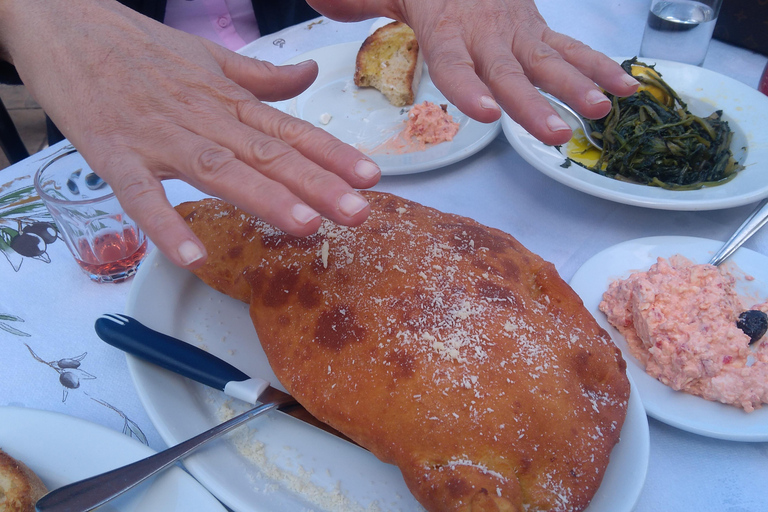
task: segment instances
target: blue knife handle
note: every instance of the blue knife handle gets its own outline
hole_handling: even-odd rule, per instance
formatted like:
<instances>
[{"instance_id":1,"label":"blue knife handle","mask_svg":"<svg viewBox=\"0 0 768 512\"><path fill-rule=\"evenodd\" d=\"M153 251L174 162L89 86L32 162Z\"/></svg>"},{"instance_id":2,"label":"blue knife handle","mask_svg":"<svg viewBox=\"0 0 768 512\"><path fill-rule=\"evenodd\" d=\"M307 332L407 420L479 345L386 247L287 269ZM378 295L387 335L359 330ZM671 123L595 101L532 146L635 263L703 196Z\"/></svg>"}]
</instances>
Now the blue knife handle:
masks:
<instances>
[{"instance_id":1,"label":"blue knife handle","mask_svg":"<svg viewBox=\"0 0 768 512\"><path fill-rule=\"evenodd\" d=\"M95 329L99 337L105 342L137 357L204 384L223 391L228 382L248 381L249 376L228 363L209 353L192 345L149 328L133 318L120 314L110 314L98 318L95 323Z\"/></svg>"}]
</instances>

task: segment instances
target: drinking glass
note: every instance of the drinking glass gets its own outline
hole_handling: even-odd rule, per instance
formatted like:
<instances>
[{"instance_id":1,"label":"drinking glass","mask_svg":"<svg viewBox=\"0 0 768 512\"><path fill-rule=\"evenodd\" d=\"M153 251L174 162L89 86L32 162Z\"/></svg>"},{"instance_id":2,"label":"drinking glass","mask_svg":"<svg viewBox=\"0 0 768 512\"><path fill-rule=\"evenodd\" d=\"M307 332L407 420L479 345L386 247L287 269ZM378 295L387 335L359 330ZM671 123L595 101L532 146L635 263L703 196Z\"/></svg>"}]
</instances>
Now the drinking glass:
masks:
<instances>
[{"instance_id":1,"label":"drinking glass","mask_svg":"<svg viewBox=\"0 0 768 512\"><path fill-rule=\"evenodd\" d=\"M651 0L650 7L641 45L639 56L681 62L699 66L704 62L720 9L723 0Z\"/></svg>"},{"instance_id":2,"label":"drinking glass","mask_svg":"<svg viewBox=\"0 0 768 512\"><path fill-rule=\"evenodd\" d=\"M146 254L148 243L146 237L135 222L126 215L109 185L94 173L77 150L69 146L48 160L37 172L34 179L35 189L51 214L60 234L79 265L92 280L102 283L123 281L133 275Z\"/></svg>"}]
</instances>

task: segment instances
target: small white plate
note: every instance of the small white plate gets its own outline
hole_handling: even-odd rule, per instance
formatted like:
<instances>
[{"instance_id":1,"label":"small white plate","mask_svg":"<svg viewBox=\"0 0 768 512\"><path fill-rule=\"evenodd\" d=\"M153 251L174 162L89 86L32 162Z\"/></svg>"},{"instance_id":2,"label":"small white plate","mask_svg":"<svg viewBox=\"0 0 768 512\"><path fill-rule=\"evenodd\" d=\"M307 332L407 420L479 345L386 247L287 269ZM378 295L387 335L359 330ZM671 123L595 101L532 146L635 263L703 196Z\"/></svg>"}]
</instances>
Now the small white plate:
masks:
<instances>
[{"instance_id":1,"label":"small white plate","mask_svg":"<svg viewBox=\"0 0 768 512\"><path fill-rule=\"evenodd\" d=\"M319 67L318 77L310 87L296 98L271 104L279 109L325 130L341 140L367 153L398 133L404 128L409 107L395 107L378 91L372 88L358 88L353 82L356 56L362 42L351 42L319 48L288 60L285 64L294 64L310 59L315 60ZM425 150L399 154L374 153L369 155L380 167L383 175L396 175L416 173L436 169L457 162L478 152L486 146L499 134L500 122L487 124L474 121L462 113L445 98L432 83L425 66L414 104L428 101L438 104L448 104L448 112L461 127L452 141L440 143ZM320 122L322 114L330 114L331 119L326 125Z\"/></svg>"},{"instance_id":2,"label":"small white plate","mask_svg":"<svg viewBox=\"0 0 768 512\"><path fill-rule=\"evenodd\" d=\"M658 209L691 211L723 209L752 203L768 196L768 180L765 175L768 162L768 136L765 129L765 120L768 116L768 97L740 82L707 69L670 61L641 59L648 64L655 64L663 79L686 101L691 112L703 117L719 109L723 111L723 118L728 121L734 135L731 147L735 158L745 167L735 178L724 184L697 190L677 191L624 182L600 175L574 163L566 168L561 167L567 157L555 147L546 145L536 139L505 114L502 118L503 130L510 144L527 162L546 175L574 189L602 198L625 204ZM564 113L563 119L577 127L571 116ZM623 62L625 58L614 58L618 62Z\"/></svg>"},{"instance_id":3,"label":"small white plate","mask_svg":"<svg viewBox=\"0 0 768 512\"><path fill-rule=\"evenodd\" d=\"M643 366L631 355L625 339L607 320L599 308L602 296L612 281L625 278L635 271L645 271L661 257L666 258L675 254L682 254L696 263L707 263L711 257L721 246L722 242L700 238L675 236L662 236L637 239L618 244L599 253L587 261L575 274L570 283L601 326L607 330L622 351L628 366L628 372L633 378L647 413L658 420L683 430L709 437L736 441L757 442L768 442L768 405L747 414L741 409L674 390L646 373ZM756 298L755 303L768 297L768 257L754 251L741 247L724 265L735 265L734 276L739 271L755 277L754 281L739 280L737 289L740 294Z\"/></svg>"},{"instance_id":4,"label":"small white plate","mask_svg":"<svg viewBox=\"0 0 768 512\"><path fill-rule=\"evenodd\" d=\"M247 457L242 450L243 443L232 440L212 445L186 458L183 463L193 475L226 504L237 512L351 510L410 511L423 510L409 492L398 469L377 459L365 450L281 413L271 413L249 422L246 441L253 446L264 442L265 456ZM264 378L281 389L260 346L246 305L217 292L188 272L175 266L155 250L142 265L134 279L125 312L151 327L204 348L250 375ZM174 444L221 422L220 412L228 407L225 396L158 367L128 356L128 365L139 395L154 425L167 443ZM614 449L603 482L587 512L630 512L639 496L646 476L649 453L649 436L647 418L634 386L620 442Z\"/></svg>"},{"instance_id":5,"label":"small white plate","mask_svg":"<svg viewBox=\"0 0 768 512\"><path fill-rule=\"evenodd\" d=\"M123 466L154 454L152 449L121 433L81 419L53 412L19 407L0 407L0 447L10 455L23 462L38 475L49 490ZM161 511L166 512L225 512L225 508L202 486L179 467L172 467L143 483L99 509L100 511L133 512Z\"/></svg>"}]
</instances>

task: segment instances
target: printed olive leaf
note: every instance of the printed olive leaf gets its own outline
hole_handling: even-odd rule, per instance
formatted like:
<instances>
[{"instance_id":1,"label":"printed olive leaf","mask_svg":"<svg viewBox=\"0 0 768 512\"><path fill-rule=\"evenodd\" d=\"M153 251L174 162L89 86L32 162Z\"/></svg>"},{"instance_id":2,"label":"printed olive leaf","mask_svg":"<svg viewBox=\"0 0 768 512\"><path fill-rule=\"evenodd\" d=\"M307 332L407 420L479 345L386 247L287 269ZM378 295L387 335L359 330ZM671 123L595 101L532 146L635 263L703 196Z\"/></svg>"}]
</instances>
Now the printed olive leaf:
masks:
<instances>
[{"instance_id":1,"label":"printed olive leaf","mask_svg":"<svg viewBox=\"0 0 768 512\"><path fill-rule=\"evenodd\" d=\"M11 334L23 337L28 337L32 335L24 332L14 328L6 322L24 322L23 319L14 315L4 314L0 313L0 328Z\"/></svg>"},{"instance_id":2,"label":"printed olive leaf","mask_svg":"<svg viewBox=\"0 0 768 512\"><path fill-rule=\"evenodd\" d=\"M123 433L129 436L135 438L147 446L149 444L147 439L144 433L142 432L137 423L130 419L126 416L124 416L125 424L124 423Z\"/></svg>"},{"instance_id":3,"label":"printed olive leaf","mask_svg":"<svg viewBox=\"0 0 768 512\"><path fill-rule=\"evenodd\" d=\"M4 209L7 205L19 202L25 202L39 200L39 198L36 193L33 185L29 185L17 189L0 196L0 210ZM3 185L0 189L1 191L10 187L13 183L13 181ZM29 176L17 178L17 180L25 180L29 179Z\"/></svg>"},{"instance_id":4,"label":"printed olive leaf","mask_svg":"<svg viewBox=\"0 0 768 512\"><path fill-rule=\"evenodd\" d=\"M124 434L135 438L144 444L149 445L148 441L145 435L136 422L128 418L127 415L120 410L105 401L92 397L91 399L104 406L112 410L122 417L124 421L123 432Z\"/></svg>"},{"instance_id":5,"label":"printed olive leaf","mask_svg":"<svg viewBox=\"0 0 768 512\"><path fill-rule=\"evenodd\" d=\"M42 216L50 220L50 215L47 209L35 192L33 186L27 186L6 194L0 197L0 217L6 218L21 214L31 216Z\"/></svg>"},{"instance_id":6,"label":"printed olive leaf","mask_svg":"<svg viewBox=\"0 0 768 512\"><path fill-rule=\"evenodd\" d=\"M0 227L0 250L9 262L15 272L19 271L24 258L10 247L11 240L19 234L17 230L7 227Z\"/></svg>"}]
</instances>

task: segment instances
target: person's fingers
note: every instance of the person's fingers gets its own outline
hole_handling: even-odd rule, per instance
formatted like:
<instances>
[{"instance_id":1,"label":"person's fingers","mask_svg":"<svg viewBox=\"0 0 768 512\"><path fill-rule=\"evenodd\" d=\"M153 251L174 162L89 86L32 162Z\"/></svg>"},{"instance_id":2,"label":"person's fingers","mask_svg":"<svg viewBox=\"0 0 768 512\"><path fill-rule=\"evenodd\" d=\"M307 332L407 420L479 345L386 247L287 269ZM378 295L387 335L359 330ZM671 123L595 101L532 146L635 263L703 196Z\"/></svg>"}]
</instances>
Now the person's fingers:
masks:
<instances>
[{"instance_id":1,"label":"person's fingers","mask_svg":"<svg viewBox=\"0 0 768 512\"><path fill-rule=\"evenodd\" d=\"M639 82L624 71L618 63L602 53L594 51L588 46L568 36L553 31L546 28L543 33L542 40L560 54L563 59L572 65L577 71L590 79L611 94L622 97L628 96L634 93L637 89Z\"/></svg>"},{"instance_id":2,"label":"person's fingers","mask_svg":"<svg viewBox=\"0 0 768 512\"><path fill-rule=\"evenodd\" d=\"M469 53L463 39L456 37L449 37L441 38L439 34L431 37L424 51L429 62L430 78L447 99L461 111L470 117L481 122L493 122L499 119L501 112L500 108L486 84L478 78L473 60Z\"/></svg>"},{"instance_id":3,"label":"person's fingers","mask_svg":"<svg viewBox=\"0 0 768 512\"><path fill-rule=\"evenodd\" d=\"M113 159L115 167L111 167L111 172L107 173L110 185L127 215L133 219L166 257L177 266L189 269L193 269L202 265L208 256L204 246L169 202L160 181L154 177L150 171L135 159L123 154L123 158Z\"/></svg>"},{"instance_id":4,"label":"person's fingers","mask_svg":"<svg viewBox=\"0 0 768 512\"><path fill-rule=\"evenodd\" d=\"M538 139L548 144L562 144L569 140L572 134L570 126L560 118L555 110L534 87L522 66L502 41L496 41L474 57L475 72L482 81L491 85L491 93L507 114Z\"/></svg>"},{"instance_id":5,"label":"person's fingers","mask_svg":"<svg viewBox=\"0 0 768 512\"><path fill-rule=\"evenodd\" d=\"M318 69L316 61L308 60L294 65L278 66L267 62L233 53L215 44L205 42L206 46L214 56L220 65L225 76L253 94L257 98L262 101L278 101L295 97L309 87L317 77Z\"/></svg>"},{"instance_id":6,"label":"person's fingers","mask_svg":"<svg viewBox=\"0 0 768 512\"><path fill-rule=\"evenodd\" d=\"M547 44L539 41L529 43L529 51L517 53L518 59L514 67L519 67L530 82L557 96L588 118L602 118L610 111L610 101L593 81L585 76L577 69L563 59L561 55ZM494 64L490 73L485 79L494 84L493 91L506 89L505 83L508 75L498 70L503 69L503 65ZM500 51L497 55L489 55L487 51L481 59L499 59L503 62L509 62L510 58ZM489 66L483 65L484 70Z\"/></svg>"},{"instance_id":7,"label":"person's fingers","mask_svg":"<svg viewBox=\"0 0 768 512\"><path fill-rule=\"evenodd\" d=\"M332 135L308 122L287 115L265 104L243 103L239 115L242 121L260 132L282 141L298 151L302 155L322 168L328 170L353 187L358 188L368 188L376 184L381 176L380 169L369 157L353 147L340 141ZM248 163L254 163L256 168L266 170L260 160L264 159L259 154L259 142L251 138L246 147L237 155Z\"/></svg>"},{"instance_id":8,"label":"person's fingers","mask_svg":"<svg viewBox=\"0 0 768 512\"><path fill-rule=\"evenodd\" d=\"M163 153L156 155L158 167L168 161L177 162L176 176L208 194L218 196L290 234L304 236L315 232L319 225L319 214L345 226L363 223L369 212L368 202L345 181L304 156L294 148L285 142L255 130L249 130L247 141L240 150L244 155L239 155L207 138L179 130L164 138ZM155 173L172 172L168 169L156 169ZM378 179L378 168L372 165L375 174ZM232 128L236 133L241 128Z\"/></svg>"}]
</instances>

